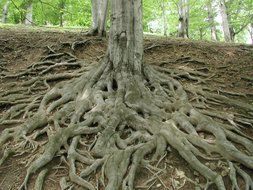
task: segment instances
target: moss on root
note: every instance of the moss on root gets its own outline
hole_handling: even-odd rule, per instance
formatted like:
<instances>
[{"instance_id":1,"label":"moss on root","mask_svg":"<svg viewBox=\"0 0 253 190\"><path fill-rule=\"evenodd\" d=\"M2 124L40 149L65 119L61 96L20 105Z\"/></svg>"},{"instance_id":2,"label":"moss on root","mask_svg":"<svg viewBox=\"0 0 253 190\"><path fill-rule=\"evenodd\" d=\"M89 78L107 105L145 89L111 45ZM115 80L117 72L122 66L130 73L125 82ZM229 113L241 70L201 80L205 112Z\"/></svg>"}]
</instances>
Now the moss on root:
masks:
<instances>
[{"instance_id":1,"label":"moss on root","mask_svg":"<svg viewBox=\"0 0 253 190\"><path fill-rule=\"evenodd\" d=\"M67 164L69 173L68 178L64 178L59 182L62 189L76 185L91 190L97 189L98 184L107 190L132 190L136 187L134 182L138 167L142 165L150 165L151 161L160 162L167 150L168 145L173 147L179 154L192 168L206 178L207 184L194 183L199 188L205 188L214 183L219 190L226 189L221 174L203 163L209 160L216 161L220 160L227 161L229 168L229 176L234 189L239 189L237 182L237 175L241 176L245 182L246 189L253 188L252 178L239 165L253 169L253 143L252 138L243 133L240 125L235 124L240 121L252 126L253 122L247 114L253 111L253 106L219 95L190 86L184 86L174 78L184 77L190 80L204 82L208 75L200 72L173 70L150 66L144 66L142 75L135 75L127 72L114 70L106 57L100 65L89 66L82 62L64 63L64 66L79 66L80 68L72 73L63 73L59 75L48 75L49 70L63 65L50 62L50 68L48 60L35 64L26 71L18 75L4 77L20 77L39 70L41 74L33 77L30 81L24 81L19 89L1 94L0 101L1 105L12 105L0 121L1 124L21 123L14 127L4 129L0 136L0 143L3 154L0 164L12 154L21 154L30 150L41 149L45 151L36 155L36 159L28 165L26 176L20 189L26 189L30 176L40 171L35 185L36 189L42 189L43 183L48 172L45 166L57 156L62 156ZM232 118L225 113L209 110L204 106L210 102L230 105L244 110L246 114ZM53 81L60 79L70 79L52 87L48 84L49 80ZM100 176L100 181L96 184L88 178L94 173ZM47 136L43 143L36 140L42 135ZM199 133L206 133L212 136L212 139L207 139ZM76 163L81 163L84 167L81 172ZM189 100L189 94L194 95L195 102ZM41 88L41 93L33 93L37 88ZM231 122L226 123L214 118L219 118ZM244 148L239 150L234 144L238 144ZM88 144L87 137L93 140Z\"/></svg>"}]
</instances>

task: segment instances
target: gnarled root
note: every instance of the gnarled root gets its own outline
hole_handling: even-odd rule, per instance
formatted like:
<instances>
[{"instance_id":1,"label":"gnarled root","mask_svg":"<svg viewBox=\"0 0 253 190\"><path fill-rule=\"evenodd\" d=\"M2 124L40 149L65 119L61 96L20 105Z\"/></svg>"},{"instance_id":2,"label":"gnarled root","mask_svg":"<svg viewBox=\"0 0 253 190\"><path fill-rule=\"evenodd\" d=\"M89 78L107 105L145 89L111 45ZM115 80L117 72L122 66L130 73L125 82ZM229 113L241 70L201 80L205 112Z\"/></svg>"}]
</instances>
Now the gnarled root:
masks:
<instances>
[{"instance_id":1,"label":"gnarled root","mask_svg":"<svg viewBox=\"0 0 253 190\"><path fill-rule=\"evenodd\" d=\"M38 136L47 134L46 145L40 144L38 149L44 149L29 166L23 183L19 189L27 189L27 184L31 175L43 168L57 156L66 157L69 173L68 178L63 178L60 183L62 188L69 186L67 181L91 190L101 187L107 190L133 190L135 185L136 172L141 165L146 165L151 161L160 162L167 150L168 145L177 150L180 156L195 170L207 179L209 183L214 183L219 190L224 190L225 186L220 171L211 168L205 163L216 162L220 159L228 160L230 178L234 189L239 189L236 176L237 173L244 179L246 189L252 188L252 180L248 174L236 164L241 164L253 170L252 139L246 135L236 123L241 119L233 120L234 126L231 122L223 123L210 117L212 113L218 117L215 113L198 108L206 102L200 101L207 99L218 102L223 101L227 104L239 107L247 111L253 111L253 106L233 101L220 95L213 95L198 89L191 88L191 93L196 96L194 105L188 98L189 87L184 87L175 79L164 74L162 70L145 65L142 76L127 72L123 70L115 72L106 58L97 70L93 69L89 72L64 84L60 83L45 94L33 99L28 108L24 103L15 103L27 116L31 111L33 106L38 107L36 112L20 126L6 129L0 134L0 144L5 145L11 138L14 145L26 142L24 146L13 146L14 152L20 151L20 147L27 148L27 143L33 144ZM190 72L184 71L184 76L199 82L198 77L207 77L199 72ZM37 179L36 188L41 189L47 170L42 170ZM12 107L12 111L5 115L3 122L19 115L17 107ZM9 156L7 147L2 160ZM51 65L44 73L58 65ZM248 123L252 125L252 120L246 119ZM98 180L89 180L89 177L95 178ZM239 150L238 145L243 148ZM180 77L179 73L175 78ZM93 181L98 181L96 185ZM79 168L80 164L84 167Z\"/></svg>"}]
</instances>

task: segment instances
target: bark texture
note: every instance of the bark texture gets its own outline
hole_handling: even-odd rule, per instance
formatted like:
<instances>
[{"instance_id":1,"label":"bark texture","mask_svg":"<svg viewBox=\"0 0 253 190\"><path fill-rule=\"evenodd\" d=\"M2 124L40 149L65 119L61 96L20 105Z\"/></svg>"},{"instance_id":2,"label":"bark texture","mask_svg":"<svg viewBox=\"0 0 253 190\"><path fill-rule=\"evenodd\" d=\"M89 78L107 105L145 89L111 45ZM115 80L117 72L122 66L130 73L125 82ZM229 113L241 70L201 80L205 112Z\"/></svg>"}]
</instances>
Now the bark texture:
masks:
<instances>
[{"instance_id":1,"label":"bark texture","mask_svg":"<svg viewBox=\"0 0 253 190\"><path fill-rule=\"evenodd\" d=\"M228 18L226 5L224 0L220 0L219 2L220 8L220 12L222 19L222 26L223 30L224 38L226 42L231 42L232 40L232 38L229 24L229 20Z\"/></svg>"},{"instance_id":2,"label":"bark texture","mask_svg":"<svg viewBox=\"0 0 253 190\"><path fill-rule=\"evenodd\" d=\"M59 15L60 27L63 27L64 19L64 10L66 5L66 1L64 0L60 0L59 3Z\"/></svg>"},{"instance_id":3,"label":"bark texture","mask_svg":"<svg viewBox=\"0 0 253 190\"><path fill-rule=\"evenodd\" d=\"M130 72L134 74L141 74L142 70L143 48L143 40L142 17L142 7L141 0L133 1L121 0L119 1L115 1L112 3L111 28L110 30L109 45L108 49L110 62L114 63L113 64L113 68L116 72L123 70L126 72Z\"/></svg>"},{"instance_id":4,"label":"bark texture","mask_svg":"<svg viewBox=\"0 0 253 190\"><path fill-rule=\"evenodd\" d=\"M253 23L252 23L250 24L249 25L249 31L251 40L251 44L253 44Z\"/></svg>"},{"instance_id":5,"label":"bark texture","mask_svg":"<svg viewBox=\"0 0 253 190\"><path fill-rule=\"evenodd\" d=\"M178 36L184 38L188 38L189 36L188 29L189 31L189 1L187 0L179 0L178 6L179 10L178 9L179 15L179 23L178 32Z\"/></svg>"},{"instance_id":6,"label":"bark texture","mask_svg":"<svg viewBox=\"0 0 253 190\"><path fill-rule=\"evenodd\" d=\"M212 1L214 0L208 0L207 4L208 16L208 21L210 26L211 34L211 40L216 41L218 40L216 26L215 27L214 13L212 5Z\"/></svg>"},{"instance_id":7,"label":"bark texture","mask_svg":"<svg viewBox=\"0 0 253 190\"><path fill-rule=\"evenodd\" d=\"M8 18L8 13L10 2L10 0L7 0L5 4L4 5L2 12L2 18L1 19L2 23L6 23Z\"/></svg>"},{"instance_id":8,"label":"bark texture","mask_svg":"<svg viewBox=\"0 0 253 190\"><path fill-rule=\"evenodd\" d=\"M92 4L92 22L93 20L92 29L86 34L90 35L106 36L106 24L108 8L108 0L91 0Z\"/></svg>"},{"instance_id":9,"label":"bark texture","mask_svg":"<svg viewBox=\"0 0 253 190\"><path fill-rule=\"evenodd\" d=\"M168 23L166 15L166 9L165 2L166 1L162 0L161 4L162 10L163 25L163 32L164 36L167 36L168 25L166 24Z\"/></svg>"},{"instance_id":10,"label":"bark texture","mask_svg":"<svg viewBox=\"0 0 253 190\"><path fill-rule=\"evenodd\" d=\"M27 5L26 6L26 10L24 24L27 25L32 25L33 23L33 5L32 1L29 1Z\"/></svg>"}]
</instances>

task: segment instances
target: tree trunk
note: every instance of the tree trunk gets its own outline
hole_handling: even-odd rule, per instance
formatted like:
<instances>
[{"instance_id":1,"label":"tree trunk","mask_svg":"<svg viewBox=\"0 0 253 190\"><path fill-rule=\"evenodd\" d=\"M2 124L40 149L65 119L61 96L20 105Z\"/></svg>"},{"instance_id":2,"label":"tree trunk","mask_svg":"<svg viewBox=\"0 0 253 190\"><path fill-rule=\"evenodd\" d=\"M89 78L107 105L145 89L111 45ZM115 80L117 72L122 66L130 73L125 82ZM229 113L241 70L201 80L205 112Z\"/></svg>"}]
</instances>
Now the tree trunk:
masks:
<instances>
[{"instance_id":1,"label":"tree trunk","mask_svg":"<svg viewBox=\"0 0 253 190\"><path fill-rule=\"evenodd\" d=\"M106 32L106 20L108 8L108 0L91 0L92 4L92 19L93 23L92 28L88 33L88 34L93 35L105 36Z\"/></svg>"},{"instance_id":2,"label":"tree trunk","mask_svg":"<svg viewBox=\"0 0 253 190\"><path fill-rule=\"evenodd\" d=\"M33 8L32 1L30 1L28 5L27 4L25 19L24 24L27 25L32 25L33 23Z\"/></svg>"},{"instance_id":3,"label":"tree trunk","mask_svg":"<svg viewBox=\"0 0 253 190\"><path fill-rule=\"evenodd\" d=\"M109 37L109 46L108 48L110 60L113 64L113 68L117 70L126 69L133 71L135 73L141 73L142 66L143 50L143 39L142 16L142 4L141 0L114 0L111 7L112 11L111 16L111 25Z\"/></svg>"},{"instance_id":4,"label":"tree trunk","mask_svg":"<svg viewBox=\"0 0 253 190\"><path fill-rule=\"evenodd\" d=\"M64 17L63 19L64 15L64 11L66 3L65 0L60 0L59 5L59 15L60 27L63 27Z\"/></svg>"},{"instance_id":5,"label":"tree trunk","mask_svg":"<svg viewBox=\"0 0 253 190\"><path fill-rule=\"evenodd\" d=\"M203 32L203 28L199 28L200 38L202 40L204 35Z\"/></svg>"},{"instance_id":6,"label":"tree trunk","mask_svg":"<svg viewBox=\"0 0 253 190\"><path fill-rule=\"evenodd\" d=\"M253 44L253 24L252 22L249 26L249 30L252 46Z\"/></svg>"},{"instance_id":7,"label":"tree trunk","mask_svg":"<svg viewBox=\"0 0 253 190\"><path fill-rule=\"evenodd\" d=\"M189 4L188 0L179 0L179 5L178 3L179 11L179 20L178 35L179 37L188 38L189 38L188 30L189 24Z\"/></svg>"},{"instance_id":8,"label":"tree trunk","mask_svg":"<svg viewBox=\"0 0 253 190\"><path fill-rule=\"evenodd\" d=\"M163 32L164 36L167 36L167 28L168 30L167 24L166 11L165 4L164 0L162 0L162 5L161 3L162 10L163 24Z\"/></svg>"},{"instance_id":9,"label":"tree trunk","mask_svg":"<svg viewBox=\"0 0 253 190\"><path fill-rule=\"evenodd\" d=\"M2 15L2 20L1 18L2 22L2 23L6 23L7 21L8 13L10 2L10 0L7 0L3 8Z\"/></svg>"},{"instance_id":10,"label":"tree trunk","mask_svg":"<svg viewBox=\"0 0 253 190\"><path fill-rule=\"evenodd\" d=\"M225 2L224 0L220 0L220 11L222 19L222 24L224 36L225 41L227 42L231 42L232 40L230 31L229 22L228 18L227 11L226 7Z\"/></svg>"},{"instance_id":11,"label":"tree trunk","mask_svg":"<svg viewBox=\"0 0 253 190\"><path fill-rule=\"evenodd\" d=\"M236 34L237 34L232 26L229 26L230 33L231 37L231 42L235 42L235 38ZM229 21L229 23L230 23L230 22Z\"/></svg>"},{"instance_id":12,"label":"tree trunk","mask_svg":"<svg viewBox=\"0 0 253 190\"><path fill-rule=\"evenodd\" d=\"M208 21L210 26L211 32L211 40L216 41L218 40L216 27L214 21L214 14L212 6L212 0L209 0L207 4L208 14Z\"/></svg>"}]
</instances>

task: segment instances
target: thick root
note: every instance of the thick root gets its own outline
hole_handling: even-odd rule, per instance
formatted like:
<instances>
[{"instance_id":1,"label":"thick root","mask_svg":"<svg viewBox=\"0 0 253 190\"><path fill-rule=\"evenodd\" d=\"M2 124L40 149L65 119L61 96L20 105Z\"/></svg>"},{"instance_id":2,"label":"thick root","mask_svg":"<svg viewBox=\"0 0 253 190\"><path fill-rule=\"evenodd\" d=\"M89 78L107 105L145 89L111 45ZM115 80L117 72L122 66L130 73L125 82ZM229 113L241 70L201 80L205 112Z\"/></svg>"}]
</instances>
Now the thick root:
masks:
<instances>
[{"instance_id":1,"label":"thick root","mask_svg":"<svg viewBox=\"0 0 253 190\"><path fill-rule=\"evenodd\" d=\"M26 189L30 176L42 169L35 184L36 189L42 189L47 172L47 165L56 157L61 156L65 158L70 173L61 180L60 185L63 189L77 185L90 190L102 188L108 190L132 190L136 187L135 180L137 171L140 166L148 166L151 161L156 163L155 169L168 153L168 145L176 150L183 159L196 171L206 178L208 187L213 182L218 190L226 190L220 170L209 167L206 163L210 161L215 162L221 159L227 160L230 169L228 174L231 180L233 190L238 190L237 173L241 176L245 182L246 190L253 187L251 177L237 165L241 164L253 170L253 162L252 139L242 132L239 122L252 126L253 122L249 115L245 114L241 117L238 113L235 117L221 117L222 113L206 110L205 104L211 101L229 105L242 109L246 112L253 112L253 106L229 98L222 95L213 94L202 89L183 85L175 79L182 77L205 84L205 79L208 75L200 72L187 69L169 70L145 65L142 76L123 70L115 72L106 58L99 68L89 68L87 74L82 74L86 69L80 70L74 74L64 74L62 78L73 78L66 82L57 84L53 89L46 83L49 81L47 73L60 66L78 66L87 68L78 62L55 63L47 60L65 55L53 53L42 62L34 65L29 70L14 76L7 76L11 78L26 75L35 70L40 72L41 76L32 81L24 82L24 86L43 86L47 88L45 95L41 94L30 99L22 98L17 93L21 92L21 89L1 94L0 103L13 105L0 121L1 124L20 122L25 122L17 127L5 129L0 136L0 144L2 148L10 142L5 148L0 164L13 152L19 154L30 148L43 150L28 166L26 176L20 189ZM47 138L42 144L36 144L36 139L41 135ZM203 184L193 181L193 183L203 188ZM189 92L195 96L193 99L189 100ZM75 78L77 73L83 76ZM214 118L223 119L224 123ZM166 185L159 178L165 189ZM168 77L166 73L170 73L172 77Z\"/></svg>"}]
</instances>

